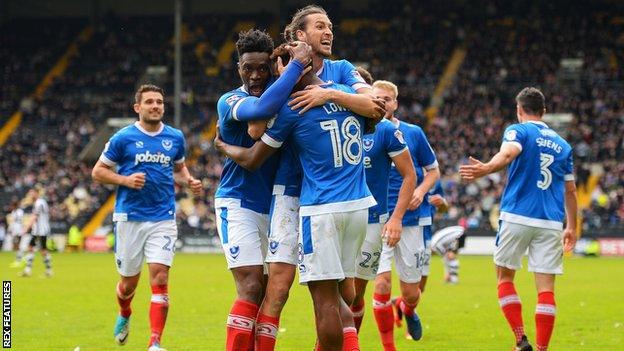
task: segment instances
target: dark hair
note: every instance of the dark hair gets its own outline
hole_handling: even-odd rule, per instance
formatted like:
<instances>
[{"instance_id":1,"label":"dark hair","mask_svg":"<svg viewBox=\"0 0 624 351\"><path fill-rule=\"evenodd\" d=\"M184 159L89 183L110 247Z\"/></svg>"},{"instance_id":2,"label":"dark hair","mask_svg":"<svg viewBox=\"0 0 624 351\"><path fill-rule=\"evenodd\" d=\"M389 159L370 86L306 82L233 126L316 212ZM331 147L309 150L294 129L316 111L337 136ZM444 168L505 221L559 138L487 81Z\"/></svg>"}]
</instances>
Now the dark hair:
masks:
<instances>
[{"instance_id":1,"label":"dark hair","mask_svg":"<svg viewBox=\"0 0 624 351\"><path fill-rule=\"evenodd\" d=\"M532 87L526 87L520 91L516 97L516 101L528 115L536 115L540 116L543 115L545 108L545 98L543 94L539 89Z\"/></svg>"},{"instance_id":2,"label":"dark hair","mask_svg":"<svg viewBox=\"0 0 624 351\"><path fill-rule=\"evenodd\" d=\"M288 24L284 30L283 35L286 42L291 42L297 40L296 33L297 30L304 30L306 25L306 16L313 14L322 14L327 15L327 12L321 7L317 5L309 5L296 11L291 20L290 24Z\"/></svg>"},{"instance_id":3,"label":"dark hair","mask_svg":"<svg viewBox=\"0 0 624 351\"><path fill-rule=\"evenodd\" d=\"M364 80L367 84L372 85L374 80L370 72L364 68L360 66L358 66L357 65L356 70Z\"/></svg>"},{"instance_id":4,"label":"dark hair","mask_svg":"<svg viewBox=\"0 0 624 351\"><path fill-rule=\"evenodd\" d=\"M142 94L145 92L156 92L160 93L163 97L164 99L164 90L161 88L155 85L151 84L144 84L139 87L135 94L135 101L136 103L140 103L142 98Z\"/></svg>"},{"instance_id":5,"label":"dark hair","mask_svg":"<svg viewBox=\"0 0 624 351\"><path fill-rule=\"evenodd\" d=\"M278 57L281 57L283 65L287 65L288 64L291 58L289 53L287 49L286 48L287 43L283 43L274 49L270 57L271 60L277 60Z\"/></svg>"},{"instance_id":6,"label":"dark hair","mask_svg":"<svg viewBox=\"0 0 624 351\"><path fill-rule=\"evenodd\" d=\"M270 55L273 51L274 45L272 38L264 31L256 29L251 29L247 31L243 31L239 33L239 37L236 43L236 46L239 60L244 53L253 52L265 52Z\"/></svg>"}]
</instances>

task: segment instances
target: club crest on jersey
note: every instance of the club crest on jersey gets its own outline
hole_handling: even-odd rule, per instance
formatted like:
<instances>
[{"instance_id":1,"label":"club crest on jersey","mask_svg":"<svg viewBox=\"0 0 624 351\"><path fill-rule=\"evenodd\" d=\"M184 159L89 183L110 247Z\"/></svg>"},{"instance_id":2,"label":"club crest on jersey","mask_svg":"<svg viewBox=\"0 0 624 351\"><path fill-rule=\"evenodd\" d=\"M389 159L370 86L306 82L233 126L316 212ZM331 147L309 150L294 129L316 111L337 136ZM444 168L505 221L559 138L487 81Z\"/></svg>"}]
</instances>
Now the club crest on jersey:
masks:
<instances>
[{"instance_id":1,"label":"club crest on jersey","mask_svg":"<svg viewBox=\"0 0 624 351\"><path fill-rule=\"evenodd\" d=\"M242 98L242 96L238 95L233 95L229 97L224 101L230 106L233 106L234 103Z\"/></svg>"},{"instance_id":2,"label":"club crest on jersey","mask_svg":"<svg viewBox=\"0 0 624 351\"><path fill-rule=\"evenodd\" d=\"M274 254L276 253L279 246L279 243L275 241L271 241L269 244L269 248L271 253Z\"/></svg>"},{"instance_id":3,"label":"club crest on jersey","mask_svg":"<svg viewBox=\"0 0 624 351\"><path fill-rule=\"evenodd\" d=\"M355 78L359 81L363 83L365 83L365 81L358 71L357 70L353 70L355 71L352 71L352 74L354 78Z\"/></svg>"},{"instance_id":4,"label":"club crest on jersey","mask_svg":"<svg viewBox=\"0 0 624 351\"><path fill-rule=\"evenodd\" d=\"M365 151L369 152L373 147L374 141L373 139L365 138L363 140L363 146L365 150Z\"/></svg>"},{"instance_id":5,"label":"club crest on jersey","mask_svg":"<svg viewBox=\"0 0 624 351\"><path fill-rule=\"evenodd\" d=\"M162 145L164 149L168 151L172 149L173 144L172 140L168 139L163 139L161 142Z\"/></svg>"},{"instance_id":6,"label":"club crest on jersey","mask_svg":"<svg viewBox=\"0 0 624 351\"><path fill-rule=\"evenodd\" d=\"M515 130L510 130L505 133L505 139L508 141L513 141L515 140L517 135L517 131Z\"/></svg>"},{"instance_id":7,"label":"club crest on jersey","mask_svg":"<svg viewBox=\"0 0 624 351\"><path fill-rule=\"evenodd\" d=\"M136 140L135 145L138 148L142 148L144 147L144 143L141 141L137 141Z\"/></svg>"},{"instance_id":8,"label":"club crest on jersey","mask_svg":"<svg viewBox=\"0 0 624 351\"><path fill-rule=\"evenodd\" d=\"M397 129L396 131L395 129L394 135L400 143L405 144L405 141L403 135L401 131Z\"/></svg>"},{"instance_id":9,"label":"club crest on jersey","mask_svg":"<svg viewBox=\"0 0 624 351\"><path fill-rule=\"evenodd\" d=\"M229 248L230 255L231 255L233 259L235 259L239 256L240 252L240 247L237 245Z\"/></svg>"}]
</instances>

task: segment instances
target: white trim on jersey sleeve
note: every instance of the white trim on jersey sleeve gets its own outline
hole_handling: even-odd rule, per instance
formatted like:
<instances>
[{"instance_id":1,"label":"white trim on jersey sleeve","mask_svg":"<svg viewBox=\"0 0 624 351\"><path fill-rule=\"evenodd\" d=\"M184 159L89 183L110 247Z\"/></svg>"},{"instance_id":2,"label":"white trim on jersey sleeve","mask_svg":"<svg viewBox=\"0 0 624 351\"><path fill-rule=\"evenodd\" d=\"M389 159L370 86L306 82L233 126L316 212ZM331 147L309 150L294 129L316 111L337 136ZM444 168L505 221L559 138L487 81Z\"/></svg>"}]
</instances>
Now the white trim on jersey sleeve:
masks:
<instances>
[{"instance_id":1,"label":"white trim on jersey sleeve","mask_svg":"<svg viewBox=\"0 0 624 351\"><path fill-rule=\"evenodd\" d=\"M429 170L428 171L438 168L439 165L437 160L432 163L432 164L424 166L425 170Z\"/></svg>"},{"instance_id":2,"label":"white trim on jersey sleeve","mask_svg":"<svg viewBox=\"0 0 624 351\"><path fill-rule=\"evenodd\" d=\"M392 158L406 151L409 151L409 149L406 145L403 149L397 151L389 152L388 151L388 156Z\"/></svg>"},{"instance_id":3,"label":"white trim on jersey sleeve","mask_svg":"<svg viewBox=\"0 0 624 351\"><path fill-rule=\"evenodd\" d=\"M521 151L523 150L522 144L516 141L504 141L500 146L508 144L512 145L516 147Z\"/></svg>"},{"instance_id":4,"label":"white trim on jersey sleeve","mask_svg":"<svg viewBox=\"0 0 624 351\"><path fill-rule=\"evenodd\" d=\"M528 226L549 229L558 230L562 230L563 226L562 222L551 220L542 219L529 217L525 216L502 211L500 214L499 219L508 222Z\"/></svg>"},{"instance_id":5,"label":"white trim on jersey sleeve","mask_svg":"<svg viewBox=\"0 0 624 351\"><path fill-rule=\"evenodd\" d=\"M573 174L567 174L565 175L564 176L564 181L574 181L575 179L575 175Z\"/></svg>"},{"instance_id":6,"label":"white trim on jersey sleeve","mask_svg":"<svg viewBox=\"0 0 624 351\"><path fill-rule=\"evenodd\" d=\"M372 88L369 84L365 83L356 83L351 86L357 93L358 88L359 89L364 88L372 89Z\"/></svg>"},{"instance_id":7,"label":"white trim on jersey sleeve","mask_svg":"<svg viewBox=\"0 0 624 351\"><path fill-rule=\"evenodd\" d=\"M275 184L273 187L272 195L284 195L285 193L285 189L286 189L285 185L281 185Z\"/></svg>"},{"instance_id":8,"label":"white trim on jersey sleeve","mask_svg":"<svg viewBox=\"0 0 624 351\"><path fill-rule=\"evenodd\" d=\"M113 161L108 158L103 154L102 153L99 159L99 160L108 166L112 167L117 165L117 163Z\"/></svg>"},{"instance_id":9,"label":"white trim on jersey sleeve","mask_svg":"<svg viewBox=\"0 0 624 351\"><path fill-rule=\"evenodd\" d=\"M265 134L262 135L261 139L264 143L273 148L279 148L282 146L283 142L280 142L272 138L272 137L265 133Z\"/></svg>"},{"instance_id":10,"label":"white trim on jersey sleeve","mask_svg":"<svg viewBox=\"0 0 624 351\"><path fill-rule=\"evenodd\" d=\"M369 208L376 205L377 203L372 195L355 200L331 203L316 205L300 206L300 216L311 216L324 214L348 212L360 210Z\"/></svg>"},{"instance_id":11,"label":"white trim on jersey sleeve","mask_svg":"<svg viewBox=\"0 0 624 351\"><path fill-rule=\"evenodd\" d=\"M180 158L182 159L176 160L175 159L174 163L179 164L185 162L185 157Z\"/></svg>"},{"instance_id":12,"label":"white trim on jersey sleeve","mask_svg":"<svg viewBox=\"0 0 624 351\"><path fill-rule=\"evenodd\" d=\"M237 111L241 103L249 97L244 97L235 102L235 103L232 110L232 116L235 120L239 121L237 114Z\"/></svg>"}]
</instances>

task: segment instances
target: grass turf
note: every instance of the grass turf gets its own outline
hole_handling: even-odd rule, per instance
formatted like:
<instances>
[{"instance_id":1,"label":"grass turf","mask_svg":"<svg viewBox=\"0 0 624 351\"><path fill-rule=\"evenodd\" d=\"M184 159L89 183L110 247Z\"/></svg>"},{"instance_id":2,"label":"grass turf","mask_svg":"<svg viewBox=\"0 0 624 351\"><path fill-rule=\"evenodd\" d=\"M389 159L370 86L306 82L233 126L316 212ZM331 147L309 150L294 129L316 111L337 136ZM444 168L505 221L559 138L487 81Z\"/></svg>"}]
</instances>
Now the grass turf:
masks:
<instances>
[{"instance_id":1,"label":"grass turf","mask_svg":"<svg viewBox=\"0 0 624 351\"><path fill-rule=\"evenodd\" d=\"M117 277L112 254L56 254L53 258L55 275L51 278L43 277L43 265L39 256L35 258L33 277L19 278L16 269L7 268L14 255L3 252L0 256L0 275L3 280L12 280L12 341L14 350L73 350L79 346L81 351L94 350L146 350L149 333L148 309L150 292L146 279L142 279L133 302L133 312L129 342L123 347L116 346L112 336L112 330L117 311L114 289ZM460 284L453 286L443 284L440 257L433 257L431 277L426 291L417 310L424 324L424 338L418 342L404 339L404 329L394 329L398 350L424 349L431 350L511 350L513 337L498 307L494 274L490 257L461 257ZM566 274L558 279L556 288L557 318L550 350L619 350L624 343L624 259L602 258L567 258L564 264ZM203 255L177 254L171 276L169 290L171 305L162 345L170 350L223 350L225 333L224 322L234 297L233 282L222 255ZM295 285L282 315L277 350L312 350L315 338L313 312L310 298L306 287ZM524 270L517 275L516 285L523 302L523 316L530 341L535 339L533 314L536 298L531 275ZM368 285L366 312L360 336L361 350L381 350L380 343L371 308L372 285ZM399 292L395 276L394 294Z\"/></svg>"}]
</instances>

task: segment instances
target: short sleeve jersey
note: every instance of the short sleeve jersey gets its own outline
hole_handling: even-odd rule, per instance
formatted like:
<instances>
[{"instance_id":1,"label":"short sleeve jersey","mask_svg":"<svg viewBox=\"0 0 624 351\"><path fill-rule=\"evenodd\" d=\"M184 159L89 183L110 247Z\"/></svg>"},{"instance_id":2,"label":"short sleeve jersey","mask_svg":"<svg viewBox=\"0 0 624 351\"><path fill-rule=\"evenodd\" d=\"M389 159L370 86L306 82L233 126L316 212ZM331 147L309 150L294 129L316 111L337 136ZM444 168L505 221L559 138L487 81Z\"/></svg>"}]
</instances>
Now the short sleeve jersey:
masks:
<instances>
[{"instance_id":1,"label":"short sleeve jersey","mask_svg":"<svg viewBox=\"0 0 624 351\"><path fill-rule=\"evenodd\" d=\"M136 190L123 186L119 186L116 194L115 211L113 217L113 221L157 221L173 219L175 215L175 192L173 175L175 164L185 162L186 145L183 133L179 130L162 123L160 130L156 132L149 132L143 129L137 121L135 124L122 128L110 138L100 158L102 162L111 167L116 166L119 174L126 176L139 172L145 173L145 184L142 189Z\"/></svg>"},{"instance_id":2,"label":"short sleeve jersey","mask_svg":"<svg viewBox=\"0 0 624 351\"><path fill-rule=\"evenodd\" d=\"M215 194L215 198L239 199L241 207L265 214L269 214L271 196L279 155L273 155L256 171L250 172L240 166L230 159L226 157L219 185ZM219 118L218 122L221 138L225 143L249 148L256 142L247 133L247 122L237 121L235 107L238 106L239 101L249 96L244 86L222 95L217 104ZM267 116L268 120L273 116Z\"/></svg>"},{"instance_id":3,"label":"short sleeve jersey","mask_svg":"<svg viewBox=\"0 0 624 351\"><path fill-rule=\"evenodd\" d=\"M361 133L362 117L335 103L329 102L324 105L310 109L304 115L300 115L286 104L282 108L273 124L262 137L263 142L272 147L281 147L282 143L287 139L299 157L303 173L303 179L300 202L300 214L304 216L351 211L367 208L376 204L366 184L364 167L362 161L363 155ZM327 87L354 93L351 88L343 85L329 84Z\"/></svg>"},{"instance_id":4,"label":"short sleeve jersey","mask_svg":"<svg viewBox=\"0 0 624 351\"><path fill-rule=\"evenodd\" d=\"M417 186L421 184L423 180L423 168L426 170L437 168L438 164L435 154L429 143L423 130L418 126L401 121L400 120L398 128L402 133L406 143L409 148L413 163L417 173ZM419 208L412 210L407 210L403 218L403 226L426 225L431 225L431 217L429 205L426 198L425 198ZM396 206L398 199L398 195L403 179L394 166L390 170L388 206L391 213Z\"/></svg>"},{"instance_id":5,"label":"short sleeve jersey","mask_svg":"<svg viewBox=\"0 0 624 351\"><path fill-rule=\"evenodd\" d=\"M279 167L277 171L275 182L274 193L280 194L283 189L284 195L295 196L299 196L301 187L302 178L301 169L297 155L293 153L287 142L282 148L282 152ZM323 66L316 74L324 81L350 86L353 90L357 90L361 88L370 88L370 85L368 85L350 62L346 60L334 60L324 59Z\"/></svg>"},{"instance_id":6,"label":"short sleeve jersey","mask_svg":"<svg viewBox=\"0 0 624 351\"><path fill-rule=\"evenodd\" d=\"M364 158L364 164L367 184L378 205L369 208L369 223L379 223L380 219L387 218L388 208L388 179L392 161L391 158L407 150L407 146L400 131L388 119L384 119L377 124L374 134L365 134L363 138Z\"/></svg>"},{"instance_id":7,"label":"short sleeve jersey","mask_svg":"<svg viewBox=\"0 0 624 351\"><path fill-rule=\"evenodd\" d=\"M503 144L510 144L520 149L521 153L512 161L508 168L507 185L502 197L500 219L505 221L543 228L559 230L563 228L565 181L574 180L573 159L572 147L560 136L543 122L527 122L509 126L505 131L503 138Z\"/></svg>"},{"instance_id":8,"label":"short sleeve jersey","mask_svg":"<svg viewBox=\"0 0 624 351\"><path fill-rule=\"evenodd\" d=\"M37 215L37 218L32 230L32 234L36 236L42 236L49 235L51 231L50 222L50 212L48 204L46 200L42 198L38 198L35 202L33 206L33 214Z\"/></svg>"}]
</instances>

